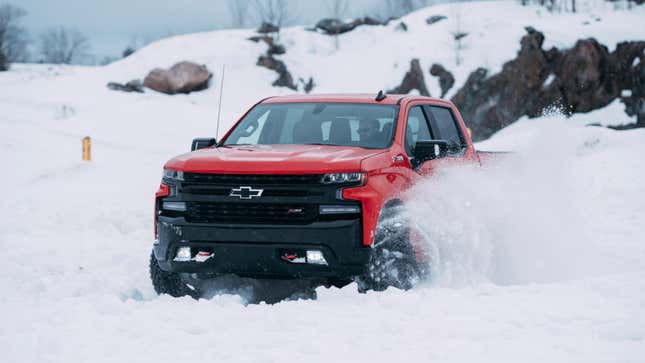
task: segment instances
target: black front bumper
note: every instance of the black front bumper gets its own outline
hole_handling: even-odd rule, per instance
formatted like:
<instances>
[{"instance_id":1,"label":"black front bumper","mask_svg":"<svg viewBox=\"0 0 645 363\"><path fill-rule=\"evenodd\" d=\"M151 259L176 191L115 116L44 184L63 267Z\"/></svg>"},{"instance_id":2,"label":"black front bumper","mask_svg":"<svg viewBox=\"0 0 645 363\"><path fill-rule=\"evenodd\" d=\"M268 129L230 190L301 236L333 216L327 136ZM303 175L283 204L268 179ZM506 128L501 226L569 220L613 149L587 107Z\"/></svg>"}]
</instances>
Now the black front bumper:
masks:
<instances>
[{"instance_id":1,"label":"black front bumper","mask_svg":"<svg viewBox=\"0 0 645 363\"><path fill-rule=\"evenodd\" d=\"M177 272L207 274L234 274L242 277L265 278L330 278L347 279L362 274L368 262L371 249L360 244L362 233L360 218L354 219L326 221L318 221L304 225L232 224L211 224L187 223L183 217L174 218L159 216L157 221L158 237L154 247L154 253L162 270ZM308 250L321 250L328 264L322 265L289 262L283 258L285 253L294 252L299 253ZM203 262L192 261L184 262L175 261L176 251L181 246L191 246L194 254L200 250L213 252L212 257Z\"/></svg>"}]
</instances>

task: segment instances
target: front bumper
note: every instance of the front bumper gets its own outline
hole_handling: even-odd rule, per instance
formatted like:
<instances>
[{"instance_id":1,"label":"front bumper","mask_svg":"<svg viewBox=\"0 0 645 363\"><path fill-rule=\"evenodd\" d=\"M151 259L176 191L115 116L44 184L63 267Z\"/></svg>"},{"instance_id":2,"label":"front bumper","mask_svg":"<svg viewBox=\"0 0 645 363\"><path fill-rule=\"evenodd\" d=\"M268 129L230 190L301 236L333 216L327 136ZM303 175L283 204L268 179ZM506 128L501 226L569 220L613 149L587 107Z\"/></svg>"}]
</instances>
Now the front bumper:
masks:
<instances>
[{"instance_id":1,"label":"front bumper","mask_svg":"<svg viewBox=\"0 0 645 363\"><path fill-rule=\"evenodd\" d=\"M158 239L154 247L154 253L162 270L175 272L213 274L234 274L242 277L269 278L350 278L362 274L368 262L371 250L362 244L362 226L360 218L347 220L317 221L306 225L212 224L187 223L183 217L174 218L159 216L157 221ZM285 252L313 250L321 250L329 265L320 265L293 263L282 258ZM192 261L182 262L174 260L177 249L182 246L190 246L195 251L203 250L212 252L212 257L202 262Z\"/></svg>"}]
</instances>

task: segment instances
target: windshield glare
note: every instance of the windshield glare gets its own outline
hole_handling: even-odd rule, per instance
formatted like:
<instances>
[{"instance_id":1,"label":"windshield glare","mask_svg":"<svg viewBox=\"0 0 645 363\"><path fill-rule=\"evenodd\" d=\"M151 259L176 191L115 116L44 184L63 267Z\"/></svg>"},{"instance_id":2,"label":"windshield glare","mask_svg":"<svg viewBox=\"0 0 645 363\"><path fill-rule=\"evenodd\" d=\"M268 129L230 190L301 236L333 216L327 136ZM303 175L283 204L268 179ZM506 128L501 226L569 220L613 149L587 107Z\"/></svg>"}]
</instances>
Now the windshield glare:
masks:
<instances>
[{"instance_id":1,"label":"windshield glare","mask_svg":"<svg viewBox=\"0 0 645 363\"><path fill-rule=\"evenodd\" d=\"M285 103L283 104L262 104L253 108L235 128L224 142L223 146L238 145L304 144L314 144L348 146L383 149L390 145L393 138L394 121L398 106L390 105L358 104L342 103Z\"/></svg>"}]
</instances>

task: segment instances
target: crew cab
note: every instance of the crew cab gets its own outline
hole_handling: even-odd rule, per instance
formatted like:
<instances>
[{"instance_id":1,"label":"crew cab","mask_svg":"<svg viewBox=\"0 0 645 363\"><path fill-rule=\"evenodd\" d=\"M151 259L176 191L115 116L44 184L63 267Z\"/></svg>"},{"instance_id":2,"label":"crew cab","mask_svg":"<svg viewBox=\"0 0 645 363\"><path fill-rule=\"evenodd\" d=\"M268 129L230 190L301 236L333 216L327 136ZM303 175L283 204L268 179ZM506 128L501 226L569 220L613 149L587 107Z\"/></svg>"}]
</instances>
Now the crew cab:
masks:
<instances>
[{"instance_id":1,"label":"crew cab","mask_svg":"<svg viewBox=\"0 0 645 363\"><path fill-rule=\"evenodd\" d=\"M150 263L150 273L155 291L176 296L198 294L195 281L225 274L262 279L300 279L338 286L357 281L361 290L382 290L390 286L408 289L423 277L428 261L420 242L401 211L407 198L406 191L420 179L430 177L439 165L464 162L479 163L479 157L472 144L468 130L455 106L450 101L420 96L379 94L296 95L265 98L251 107L219 141L212 138L194 139L191 152L175 157L165 164L161 183L155 197L154 245Z\"/></svg>"}]
</instances>

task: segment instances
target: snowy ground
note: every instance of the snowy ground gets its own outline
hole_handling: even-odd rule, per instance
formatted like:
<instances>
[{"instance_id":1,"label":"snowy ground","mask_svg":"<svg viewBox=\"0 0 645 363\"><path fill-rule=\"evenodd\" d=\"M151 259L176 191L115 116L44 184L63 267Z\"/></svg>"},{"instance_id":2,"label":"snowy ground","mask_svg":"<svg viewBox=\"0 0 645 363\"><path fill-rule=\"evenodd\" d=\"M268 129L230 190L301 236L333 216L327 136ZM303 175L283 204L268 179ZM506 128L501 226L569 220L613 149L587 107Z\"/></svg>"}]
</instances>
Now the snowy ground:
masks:
<instances>
[{"instance_id":1,"label":"snowy ground","mask_svg":"<svg viewBox=\"0 0 645 363\"><path fill-rule=\"evenodd\" d=\"M617 132L584 124L625 122L620 103L567 121L558 116L520 121L479 146L485 149L515 149L519 154L487 169L452 169L416 188L417 201L409 206L433 253L433 280L414 291L358 294L354 285L341 289L319 289L317 301L293 301L270 305L247 305L240 296L224 295L198 301L157 296L150 285L147 268L152 236L152 198L161 177L161 166L168 158L188 149L192 137L213 135L217 104L216 89L188 96L138 95L110 92L104 87L107 80L127 80L156 65L165 66L195 50L200 38L242 38L250 35L245 30L204 34L157 43L135 57L105 68L18 66L0 76L0 165L3 169L0 247L4 256L0 269L0 349L4 362L163 362L183 360L226 362L338 361L545 362L641 362L645 360L645 241L642 223L645 207L644 130ZM263 47L245 41L236 47L251 58L238 58L226 47L211 54L226 53L230 85L224 99L224 125L228 125L248 104L267 94L285 92L268 86L274 74L252 65ZM644 37L629 14L607 13L602 19L624 16L632 27L616 22L611 41L624 28L625 38ZM321 91L357 91L343 86L342 75L328 75ZM93 136L93 163L80 162L82 136ZM507 54L513 57L522 28L518 20L516 33ZM378 82L395 84L400 77L391 73ZM210 60L200 59L215 69L221 60L215 56ZM568 44L576 38L568 33L561 40ZM376 87L376 81L364 79L366 87ZM425 18L434 8L411 17Z\"/></svg>"}]
</instances>

